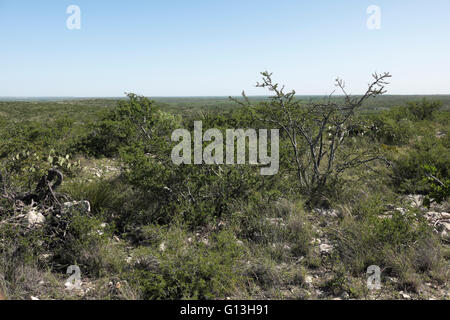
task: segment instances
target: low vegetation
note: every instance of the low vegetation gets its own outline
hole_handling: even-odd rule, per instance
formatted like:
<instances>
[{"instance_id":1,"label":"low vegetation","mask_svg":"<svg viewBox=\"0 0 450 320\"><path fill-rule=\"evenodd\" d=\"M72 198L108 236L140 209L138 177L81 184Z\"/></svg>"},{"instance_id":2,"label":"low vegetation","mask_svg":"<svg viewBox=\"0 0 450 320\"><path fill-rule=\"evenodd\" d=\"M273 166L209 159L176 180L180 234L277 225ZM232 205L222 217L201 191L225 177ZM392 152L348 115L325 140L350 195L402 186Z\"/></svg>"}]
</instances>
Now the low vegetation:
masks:
<instances>
[{"instance_id":1,"label":"low vegetation","mask_svg":"<svg viewBox=\"0 0 450 320\"><path fill-rule=\"evenodd\" d=\"M274 97L184 100L162 99L155 101L133 94L118 100L31 101L0 101L0 299L225 299L229 298L306 299L364 299L387 298L448 299L450 210L450 114L447 96L435 98L382 96L390 74L376 75L364 96L348 96L343 81L336 82L344 96L306 99L284 91L272 78L271 73L263 72L261 87L268 88ZM176 165L171 161L172 131L181 128L192 130L196 120L202 120L204 130L211 128L275 128L280 130L280 166L277 175L263 177L255 165ZM381 271L381 290L370 290L367 286L367 267L377 265ZM81 287L73 289L65 272L73 264L81 270Z\"/></svg>"}]
</instances>

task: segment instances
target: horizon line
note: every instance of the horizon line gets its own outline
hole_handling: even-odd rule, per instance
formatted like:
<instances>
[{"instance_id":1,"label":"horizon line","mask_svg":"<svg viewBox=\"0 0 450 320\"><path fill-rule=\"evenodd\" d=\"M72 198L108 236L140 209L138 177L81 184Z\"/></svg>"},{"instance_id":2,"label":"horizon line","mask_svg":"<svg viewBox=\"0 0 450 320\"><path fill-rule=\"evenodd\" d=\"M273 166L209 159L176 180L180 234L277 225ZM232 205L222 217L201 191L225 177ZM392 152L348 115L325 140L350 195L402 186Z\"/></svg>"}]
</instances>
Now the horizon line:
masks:
<instances>
[{"instance_id":1,"label":"horizon line","mask_svg":"<svg viewBox=\"0 0 450 320\"><path fill-rule=\"evenodd\" d=\"M25 99L29 100L38 99L51 99L55 100L76 99L126 99L126 96L0 96L0 100L6 99L11 100L18 100ZM191 95L169 96L162 96L140 95L151 99L166 98L217 98L242 97L242 95L204 95L206 96L198 95ZM450 96L450 93L422 94L386 94L380 95L380 97L387 96L411 96L415 97L426 96ZM323 94L296 94L297 97L329 97L329 95ZM248 98L266 98L273 97L273 95L247 95ZM333 97L343 97L346 95L338 94L334 94ZM349 96L359 96L362 94L352 94Z\"/></svg>"}]
</instances>

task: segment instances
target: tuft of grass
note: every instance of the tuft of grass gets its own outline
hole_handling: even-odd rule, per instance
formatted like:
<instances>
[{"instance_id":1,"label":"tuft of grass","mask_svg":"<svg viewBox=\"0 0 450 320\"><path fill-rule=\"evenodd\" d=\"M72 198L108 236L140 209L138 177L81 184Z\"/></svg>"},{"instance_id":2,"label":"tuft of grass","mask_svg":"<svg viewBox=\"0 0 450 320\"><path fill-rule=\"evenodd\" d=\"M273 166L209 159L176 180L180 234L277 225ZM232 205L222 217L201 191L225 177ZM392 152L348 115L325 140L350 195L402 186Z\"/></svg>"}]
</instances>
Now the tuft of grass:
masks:
<instances>
[{"instance_id":1,"label":"tuft of grass","mask_svg":"<svg viewBox=\"0 0 450 320\"><path fill-rule=\"evenodd\" d=\"M116 199L120 196L114 191L117 191L115 187L114 182L103 180L96 180L88 183L82 182L73 182L65 185L62 190L68 194L69 194L71 198L78 200L86 200L90 202L92 213L98 214L105 210L112 208L117 203Z\"/></svg>"},{"instance_id":2,"label":"tuft of grass","mask_svg":"<svg viewBox=\"0 0 450 320\"><path fill-rule=\"evenodd\" d=\"M409 211L402 213L395 211L386 214L384 206L379 202L372 199L360 205L352 216L345 216L338 226L331 231L331 236L336 249L335 256L336 262L342 263L349 273L356 276L360 276L365 273L366 268L371 265L378 265L386 274L390 274L399 278L399 286L404 289L415 291L419 289L424 277L436 277L439 273L441 280L446 277L442 272L444 259L441 252L442 244L418 211Z\"/></svg>"}]
</instances>

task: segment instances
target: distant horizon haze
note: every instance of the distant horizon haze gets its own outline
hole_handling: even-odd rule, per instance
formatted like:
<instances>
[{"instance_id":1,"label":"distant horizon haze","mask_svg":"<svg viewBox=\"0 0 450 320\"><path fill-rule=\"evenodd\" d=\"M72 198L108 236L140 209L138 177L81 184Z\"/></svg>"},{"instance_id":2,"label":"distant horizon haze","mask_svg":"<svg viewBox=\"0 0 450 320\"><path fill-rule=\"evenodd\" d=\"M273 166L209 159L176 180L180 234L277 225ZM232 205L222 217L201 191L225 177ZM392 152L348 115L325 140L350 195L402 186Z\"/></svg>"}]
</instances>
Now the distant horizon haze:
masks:
<instances>
[{"instance_id":1,"label":"distant horizon haze","mask_svg":"<svg viewBox=\"0 0 450 320\"><path fill-rule=\"evenodd\" d=\"M97 99L116 100L127 99L126 95L122 96L54 96L24 96L20 97L0 96L0 101L6 101L11 100L15 101L26 100L30 101L37 100L43 101L58 100L90 100ZM151 96L141 95L148 98L153 99L220 99L239 98L243 95L239 95L209 96ZM388 97L414 97L418 98L425 97L450 97L450 94L385 94L377 98ZM296 95L297 98L319 98L323 97L326 98L330 95L318 95L313 94L309 95ZM267 99L271 97L271 95L246 95L248 98L253 99L263 98ZM338 98L346 96L337 94L332 96ZM359 96L361 95L355 94L352 96Z\"/></svg>"}]
</instances>

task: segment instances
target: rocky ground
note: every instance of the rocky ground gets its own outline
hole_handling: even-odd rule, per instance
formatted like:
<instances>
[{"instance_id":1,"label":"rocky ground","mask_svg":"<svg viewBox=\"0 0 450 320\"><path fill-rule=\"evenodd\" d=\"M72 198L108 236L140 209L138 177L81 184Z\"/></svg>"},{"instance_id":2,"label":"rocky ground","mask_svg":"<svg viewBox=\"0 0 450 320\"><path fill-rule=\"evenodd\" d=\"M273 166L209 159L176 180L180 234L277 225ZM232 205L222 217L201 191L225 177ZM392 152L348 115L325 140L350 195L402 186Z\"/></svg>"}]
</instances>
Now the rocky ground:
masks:
<instances>
[{"instance_id":1,"label":"rocky ground","mask_svg":"<svg viewBox=\"0 0 450 320\"><path fill-rule=\"evenodd\" d=\"M433 281L425 281L414 293L397 289L398 278L382 276L381 290L371 290L367 289L367 277L357 277L344 279L351 284L352 292L330 288L329 281L336 281L336 274L327 262L334 252L334 247L328 236L328 231L333 228L342 217L349 213L342 208L328 209L317 208L306 214L315 234L310 243L318 260L315 266L305 268L301 266L303 257L276 265L273 284L269 289L258 288L251 297L237 295L224 298L229 299L321 299L344 300L356 296L360 299L424 299L437 300L450 298L450 291L448 283L440 283ZM78 285L68 281L66 276L42 273L38 282L42 295L29 295L28 299L35 300L54 298L56 296L62 299L96 299L100 296L116 296L128 299L135 299L139 298L125 280L113 277L108 279L92 279L81 276ZM6 220L0 221L1 224L10 223L19 224L31 230L44 227L50 221L56 232L64 232L65 221L74 211L91 214L91 205L88 200L63 202L57 212L53 206L43 206L38 203L25 204L19 200L16 205L16 214ZM409 195L404 198L404 206L386 205L386 210L380 215L381 219L390 219L395 211L404 214L408 208L414 208L420 211L433 229L440 237L444 246L449 249L450 241L450 203L438 204L433 203L428 207L424 207L424 197L420 195ZM105 159L89 166L85 166L78 178L84 181L90 177L106 177L110 179L118 175L120 170L114 161ZM128 240L114 236L111 240L112 244L125 247L129 254L124 259L123 263L132 268L154 268L159 263L154 258L133 257L133 246ZM216 226L201 230L186 239L186 243L199 241L207 245L212 231L225 227L226 221L219 221ZM265 218L265 222L269 227L280 228L287 228L287 222L278 217ZM272 243L275 249L288 252L292 249L290 243ZM280 275L298 273L296 281L286 280ZM52 251L39 257L44 262L51 259ZM103 223L96 232L101 235L108 224ZM158 247L162 253L165 249L165 243L161 242ZM249 259L247 262L249 269L256 268ZM0 286L0 300L5 298ZM242 241L237 240L238 245L245 245Z\"/></svg>"},{"instance_id":2,"label":"rocky ground","mask_svg":"<svg viewBox=\"0 0 450 320\"><path fill-rule=\"evenodd\" d=\"M333 246L326 235L325 228L332 227L335 222L343 213L336 209L317 209L311 212L310 219L313 224L317 237L312 240L315 252L321 257L322 263L315 268L306 269L303 275L302 285L294 284L286 284L281 281L268 291L261 290L257 295L251 298L260 299L322 299L343 300L350 299L350 293L345 291L330 291L325 285L331 278L331 274L326 265L326 260L333 252ZM401 299L405 300L420 299L438 300L450 298L450 293L448 283L442 284L430 282L423 283L417 292L397 291L396 286L398 279L392 277L383 277L381 290L367 290L366 278L359 278L347 279L357 290L361 290L360 295L362 299ZM60 288L64 287L65 298L74 299L95 299L99 291L105 291L115 294L127 295L128 282L118 279L105 283L82 277L79 288L61 278L57 281ZM411 195L405 198L412 206L420 209L436 233L440 235L445 245L449 246L450 222L449 204L439 205L435 204L428 208L423 207L423 197L419 195ZM27 212L18 215L29 228L38 228L44 224L46 212L37 212L36 208L30 207ZM75 209L90 212L90 206L88 201L63 203L63 214ZM133 267L138 265L158 264L152 259L147 260L130 255L126 259L126 263ZM298 261L280 264L277 268L280 273L296 270L303 257L299 257ZM208 244L208 234L197 233L195 239L189 238L185 242L200 241ZM401 212L406 210L401 207L388 206L383 218L389 218L393 210ZM284 226L285 222L279 218L269 218L266 222L271 225ZM30 296L29 299L36 300L43 299L47 297ZM45 288L47 280L41 280L39 284ZM164 242L160 244L160 251L166 250ZM114 241L118 243L125 241L114 236ZM128 298L137 298L128 290ZM226 299L247 298L239 296L233 296ZM290 250L289 245L285 244L283 249ZM102 233L101 228L97 232Z\"/></svg>"}]
</instances>

